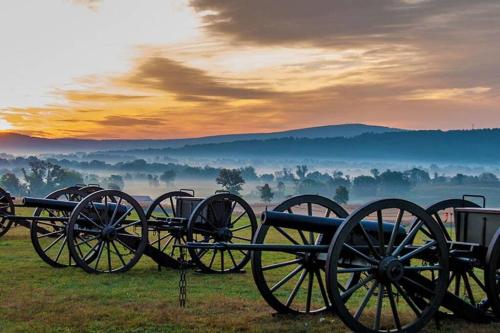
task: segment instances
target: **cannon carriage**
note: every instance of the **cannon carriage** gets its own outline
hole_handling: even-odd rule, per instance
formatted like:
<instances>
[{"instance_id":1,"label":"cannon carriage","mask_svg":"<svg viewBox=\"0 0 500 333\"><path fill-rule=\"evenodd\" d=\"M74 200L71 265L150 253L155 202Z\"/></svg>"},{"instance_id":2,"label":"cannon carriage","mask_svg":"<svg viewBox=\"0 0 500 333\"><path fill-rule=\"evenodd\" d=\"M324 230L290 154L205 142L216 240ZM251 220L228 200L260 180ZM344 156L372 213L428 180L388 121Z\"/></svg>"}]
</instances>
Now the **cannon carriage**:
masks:
<instances>
[{"instance_id":1,"label":"cannon carriage","mask_svg":"<svg viewBox=\"0 0 500 333\"><path fill-rule=\"evenodd\" d=\"M207 198L195 197L194 191L188 190L165 193L154 201L146 213L133 197L120 191L104 190L91 186L76 186L55 191L43 199L26 197L18 207L30 207L35 208L33 216L20 216L15 214L14 200L6 191L0 201L5 203L0 209L1 221L7 231L13 223L30 228L31 240L36 252L45 262L54 267L78 266L90 273L106 273L126 271L133 267L144 254L150 257L161 267L179 268L181 264L191 264L208 273L224 273L241 271L250 259L250 251L240 251L236 254L216 251L189 251L191 260L181 258L175 245L200 240L207 242L229 241L235 243L250 243L257 226L255 215L249 205L241 198L227 192L221 192Z\"/></svg>"},{"instance_id":2,"label":"cannon carriage","mask_svg":"<svg viewBox=\"0 0 500 333\"><path fill-rule=\"evenodd\" d=\"M263 213L262 222L251 245L242 246L224 242L214 244L186 243L188 249L213 248L229 250L250 249L252 253L252 271L256 285L266 302L279 313L319 313L332 310L354 332L418 332L433 318L439 319L445 314L455 315L474 322L486 322L500 318L498 307L500 301L500 210L488 210L465 198L442 201L424 209L413 203L397 199L385 199L370 203L349 214L333 201L316 196L300 196L288 200L274 209ZM475 282L478 288L470 287Z\"/></svg>"}]
</instances>

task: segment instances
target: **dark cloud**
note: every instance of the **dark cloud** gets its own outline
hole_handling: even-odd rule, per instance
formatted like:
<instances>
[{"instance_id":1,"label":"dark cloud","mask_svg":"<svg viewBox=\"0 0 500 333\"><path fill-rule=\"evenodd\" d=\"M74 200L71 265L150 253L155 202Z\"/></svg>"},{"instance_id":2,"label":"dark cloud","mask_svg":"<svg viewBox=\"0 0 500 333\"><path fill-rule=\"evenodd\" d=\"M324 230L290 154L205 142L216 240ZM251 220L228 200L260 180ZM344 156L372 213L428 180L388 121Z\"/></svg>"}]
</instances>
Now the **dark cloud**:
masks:
<instances>
[{"instance_id":1,"label":"dark cloud","mask_svg":"<svg viewBox=\"0 0 500 333\"><path fill-rule=\"evenodd\" d=\"M336 49L353 48L378 51L382 48L396 48L400 46L406 46L414 49L413 60L410 55L397 60L400 65L418 59L421 64L419 71L404 75L424 87L459 87L486 86L500 88L500 79L498 75L498 59L500 59L500 45L497 41L500 34L500 2L496 0L381 0L374 1L358 0L318 0L314 1L292 0L264 0L242 1L220 0L190 0L191 7L204 14L205 27L210 33L230 36L235 43L265 45L293 45L317 46ZM366 52L363 57L369 56Z\"/></svg>"},{"instance_id":2,"label":"dark cloud","mask_svg":"<svg viewBox=\"0 0 500 333\"><path fill-rule=\"evenodd\" d=\"M209 98L240 99L265 99L276 95L275 92L268 90L244 87L240 84L232 84L222 79L211 76L202 70L189 67L181 63L166 58L158 57L152 57L147 59L140 65L138 69L129 79L130 83L164 91L177 95L179 99L194 101L200 101Z\"/></svg>"},{"instance_id":3,"label":"dark cloud","mask_svg":"<svg viewBox=\"0 0 500 333\"><path fill-rule=\"evenodd\" d=\"M375 43L410 41L418 37L409 32L416 31L424 32L430 28L448 32L450 23L456 23L464 18L472 19L479 25L478 29L487 28L498 16L498 1L490 0L379 0L375 1L357 0L317 0L313 1L295 0L261 0L243 1L221 0L191 0L190 4L198 11L207 13L204 18L208 31L232 36L239 40L261 44L285 44L303 42L340 47L360 43L365 44L369 41Z\"/></svg>"}]
</instances>

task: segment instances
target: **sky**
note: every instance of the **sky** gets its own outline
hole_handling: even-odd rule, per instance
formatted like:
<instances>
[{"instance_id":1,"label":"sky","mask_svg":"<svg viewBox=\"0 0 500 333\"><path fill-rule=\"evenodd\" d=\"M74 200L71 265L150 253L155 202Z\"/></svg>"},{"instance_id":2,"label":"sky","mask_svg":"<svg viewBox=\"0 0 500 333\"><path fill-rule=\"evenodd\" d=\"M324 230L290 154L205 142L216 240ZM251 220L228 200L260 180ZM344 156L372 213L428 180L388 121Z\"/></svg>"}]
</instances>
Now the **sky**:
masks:
<instances>
[{"instance_id":1,"label":"sky","mask_svg":"<svg viewBox=\"0 0 500 333\"><path fill-rule=\"evenodd\" d=\"M235 133L266 132L342 123L362 123L412 129L442 129L500 127L500 1L496 0L251 0L43 0L3 0L0 14L0 130L42 137L111 138L182 138Z\"/></svg>"}]
</instances>

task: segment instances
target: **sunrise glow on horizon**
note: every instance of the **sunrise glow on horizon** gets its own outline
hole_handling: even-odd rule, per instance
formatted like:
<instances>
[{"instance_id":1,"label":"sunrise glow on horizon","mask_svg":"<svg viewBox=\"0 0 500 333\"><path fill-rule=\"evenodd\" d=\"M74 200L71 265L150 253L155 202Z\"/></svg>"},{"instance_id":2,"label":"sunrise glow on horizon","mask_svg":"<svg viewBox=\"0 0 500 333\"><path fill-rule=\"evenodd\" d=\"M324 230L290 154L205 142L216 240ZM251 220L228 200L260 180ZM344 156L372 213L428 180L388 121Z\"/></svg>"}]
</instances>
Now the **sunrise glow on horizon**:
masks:
<instances>
[{"instance_id":1,"label":"sunrise glow on horizon","mask_svg":"<svg viewBox=\"0 0 500 333\"><path fill-rule=\"evenodd\" d=\"M0 13L0 41L3 45L0 66L0 130L42 137L109 138L183 138L223 134L279 131L297 128L346 123L361 123L411 129L439 129L500 127L500 77L498 73L500 22L500 2L487 0L473 1L402 0L360 1L323 0L314 2L291 0L220 1L216 0L147 0L139 2L130 0L75 0L21 1L7 0Z\"/></svg>"}]
</instances>

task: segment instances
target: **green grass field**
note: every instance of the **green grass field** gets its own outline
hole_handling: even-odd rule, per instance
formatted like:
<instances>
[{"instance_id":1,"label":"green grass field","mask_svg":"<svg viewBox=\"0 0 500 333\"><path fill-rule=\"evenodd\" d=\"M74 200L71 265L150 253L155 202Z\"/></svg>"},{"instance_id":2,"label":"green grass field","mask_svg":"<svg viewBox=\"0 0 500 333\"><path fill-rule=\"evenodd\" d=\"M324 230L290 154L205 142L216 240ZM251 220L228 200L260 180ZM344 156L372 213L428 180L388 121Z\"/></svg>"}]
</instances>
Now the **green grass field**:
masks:
<instances>
[{"instance_id":1,"label":"green grass field","mask_svg":"<svg viewBox=\"0 0 500 333\"><path fill-rule=\"evenodd\" d=\"M55 269L42 262L33 250L27 229L16 227L0 240L0 277L2 284L0 291L0 332L183 332L187 331L204 332L338 332L349 331L335 315L286 316L278 315L264 302L256 288L249 267L245 274L222 275L204 275L188 271L188 296L186 308L179 308L178 295L179 272L171 269L164 269L158 273L156 264L146 256L129 272L117 275L90 275L77 268ZM478 325L454 319L441 321L442 330L437 330L433 321L425 329L429 332L500 332L500 324Z\"/></svg>"}]
</instances>

